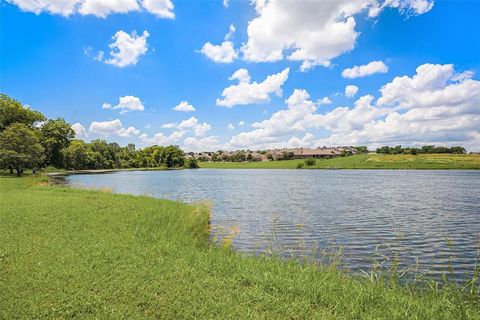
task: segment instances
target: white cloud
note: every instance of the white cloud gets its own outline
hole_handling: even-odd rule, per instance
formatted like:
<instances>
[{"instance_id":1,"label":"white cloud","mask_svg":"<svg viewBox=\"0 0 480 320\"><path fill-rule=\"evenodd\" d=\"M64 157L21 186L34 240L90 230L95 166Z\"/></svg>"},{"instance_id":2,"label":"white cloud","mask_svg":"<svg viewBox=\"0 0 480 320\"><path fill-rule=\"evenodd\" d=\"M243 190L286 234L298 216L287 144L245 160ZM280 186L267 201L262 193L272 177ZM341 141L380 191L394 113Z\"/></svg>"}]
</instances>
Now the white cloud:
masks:
<instances>
[{"instance_id":1,"label":"white cloud","mask_svg":"<svg viewBox=\"0 0 480 320\"><path fill-rule=\"evenodd\" d=\"M202 138L188 137L184 140L183 144L186 151L201 151L216 150L221 149L221 145L220 147L218 140L218 137L214 136L209 136Z\"/></svg>"},{"instance_id":2,"label":"white cloud","mask_svg":"<svg viewBox=\"0 0 480 320\"><path fill-rule=\"evenodd\" d=\"M123 137L130 137L137 136L141 133L137 128L131 127L125 128L122 123L119 119L114 119L116 120L100 122L95 121L90 124L89 130L91 133L95 133L100 135L105 136L117 135Z\"/></svg>"},{"instance_id":3,"label":"white cloud","mask_svg":"<svg viewBox=\"0 0 480 320\"><path fill-rule=\"evenodd\" d=\"M226 8L230 7L229 6L229 0L223 0L223 6Z\"/></svg>"},{"instance_id":4,"label":"white cloud","mask_svg":"<svg viewBox=\"0 0 480 320\"><path fill-rule=\"evenodd\" d=\"M183 101L178 104L178 105L173 108L174 111L187 112L194 112L196 109L190 104L186 101Z\"/></svg>"},{"instance_id":5,"label":"white cloud","mask_svg":"<svg viewBox=\"0 0 480 320\"><path fill-rule=\"evenodd\" d=\"M345 88L345 96L348 97L354 97L358 91L359 90L358 86L352 85L347 85Z\"/></svg>"},{"instance_id":6,"label":"white cloud","mask_svg":"<svg viewBox=\"0 0 480 320\"><path fill-rule=\"evenodd\" d=\"M75 12L75 7L79 2L79 0L63 0L58 1L48 0L7 0L7 2L11 3L18 6L22 11L32 12L36 14L40 14L42 12L47 12L53 14L58 14L64 16L69 16Z\"/></svg>"},{"instance_id":7,"label":"white cloud","mask_svg":"<svg viewBox=\"0 0 480 320\"><path fill-rule=\"evenodd\" d=\"M75 131L75 135L80 138L85 137L87 137L88 134L86 129L84 126L77 122L71 126L74 131Z\"/></svg>"},{"instance_id":8,"label":"white cloud","mask_svg":"<svg viewBox=\"0 0 480 320\"><path fill-rule=\"evenodd\" d=\"M113 13L126 13L132 11L136 11L141 10L136 0L118 0L114 1L100 0L85 0L80 2L78 9L78 13L82 15L94 15L103 18ZM56 2L60 2L61 1L55 1ZM54 2L54 0L50 1Z\"/></svg>"},{"instance_id":9,"label":"white cloud","mask_svg":"<svg viewBox=\"0 0 480 320\"><path fill-rule=\"evenodd\" d=\"M186 132L186 130L190 130L192 132L197 136L202 136L206 134L206 133L212 129L211 125L205 122L203 123L199 123L198 119L192 116L193 117L191 117L180 122L179 124L175 123L167 123L163 125L162 124L162 128L170 129L174 129L178 130L182 132Z\"/></svg>"},{"instance_id":10,"label":"white cloud","mask_svg":"<svg viewBox=\"0 0 480 320\"><path fill-rule=\"evenodd\" d=\"M368 145L373 148L382 145L422 145L426 144L449 145L462 145L478 151L480 143L480 80L474 80L472 72L456 73L452 65L441 65L425 64L418 67L413 77L407 76L397 77L380 89L380 96L377 100L371 95L362 96L355 102L353 107L338 107L324 114L317 113L317 108L305 90L297 90L286 100L287 108L276 112L268 119L252 124L253 130L235 135L226 145L230 148L266 148L301 145L313 147L327 145ZM321 130L322 136L314 139L308 134L307 130ZM305 137L299 138L297 133L305 132Z\"/></svg>"},{"instance_id":11,"label":"white cloud","mask_svg":"<svg viewBox=\"0 0 480 320\"><path fill-rule=\"evenodd\" d=\"M260 103L265 103L270 101L270 96L273 92L278 96L282 96L282 86L288 78L289 72L289 67L279 73L268 76L264 81L259 83L255 82L251 82L250 75L246 69L239 69L228 79L233 80L239 80L238 84L230 86L224 89L222 93L223 99L217 99L216 104L220 106L224 106L230 108L236 105L242 105Z\"/></svg>"},{"instance_id":12,"label":"white cloud","mask_svg":"<svg viewBox=\"0 0 480 320\"><path fill-rule=\"evenodd\" d=\"M164 124L160 127L163 128L168 129L172 129L176 127L178 125L175 123L167 123L165 124Z\"/></svg>"},{"instance_id":13,"label":"white cloud","mask_svg":"<svg viewBox=\"0 0 480 320\"><path fill-rule=\"evenodd\" d=\"M177 125L177 129L181 129L192 128L198 125L198 119L192 116L188 119L181 121L179 125Z\"/></svg>"},{"instance_id":14,"label":"white cloud","mask_svg":"<svg viewBox=\"0 0 480 320\"><path fill-rule=\"evenodd\" d=\"M143 0L142 2L142 6L151 13L157 16L158 17L163 18L174 19L175 15L173 11L174 7L174 6L171 0Z\"/></svg>"},{"instance_id":15,"label":"white cloud","mask_svg":"<svg viewBox=\"0 0 480 320\"><path fill-rule=\"evenodd\" d=\"M125 67L131 65L136 65L140 57L148 51L147 39L150 34L145 30L142 35L137 35L135 31L130 34L120 30L111 38L115 41L109 45L111 49L109 58L105 58L102 50L96 56L96 61L101 61L119 67Z\"/></svg>"},{"instance_id":16,"label":"white cloud","mask_svg":"<svg viewBox=\"0 0 480 320\"><path fill-rule=\"evenodd\" d=\"M365 65L355 66L351 68L347 68L343 70L342 74L342 77L352 79L360 77L364 77L377 73L387 73L388 71L388 66L381 61L373 61Z\"/></svg>"},{"instance_id":17,"label":"white cloud","mask_svg":"<svg viewBox=\"0 0 480 320\"><path fill-rule=\"evenodd\" d=\"M108 103L104 103L102 106L103 109L108 109L121 110L119 113L124 114L131 111L142 111L144 110L144 106L140 99L138 97L132 96L124 96L119 98L119 101L117 105L113 106L112 104Z\"/></svg>"},{"instance_id":18,"label":"white cloud","mask_svg":"<svg viewBox=\"0 0 480 320\"><path fill-rule=\"evenodd\" d=\"M100 122L95 121L91 123L90 128L89 127L90 132L97 133L103 135L109 135L114 134L123 128L123 126L120 120L118 119L114 119L116 120Z\"/></svg>"},{"instance_id":19,"label":"white cloud","mask_svg":"<svg viewBox=\"0 0 480 320\"><path fill-rule=\"evenodd\" d=\"M203 54L215 62L220 63L230 63L234 61L238 56L237 50L235 50L234 45L231 39L235 30L234 24L230 24L229 32L225 35L224 40L220 45L215 45L210 42L206 42L200 51Z\"/></svg>"},{"instance_id":20,"label":"white cloud","mask_svg":"<svg viewBox=\"0 0 480 320\"><path fill-rule=\"evenodd\" d=\"M307 132L302 138L299 138L295 136L291 138L287 141L286 146L288 148L308 147L310 147L315 140L315 136L312 134Z\"/></svg>"},{"instance_id":21,"label":"white cloud","mask_svg":"<svg viewBox=\"0 0 480 320\"><path fill-rule=\"evenodd\" d=\"M194 131L196 136L202 136L206 134L207 132L211 130L211 125L205 122L200 124L199 124L194 127Z\"/></svg>"},{"instance_id":22,"label":"white cloud","mask_svg":"<svg viewBox=\"0 0 480 320\"><path fill-rule=\"evenodd\" d=\"M321 105L327 105L332 103L332 101L328 98L330 97L324 97L321 99L317 100L317 103Z\"/></svg>"},{"instance_id":23,"label":"white cloud","mask_svg":"<svg viewBox=\"0 0 480 320\"><path fill-rule=\"evenodd\" d=\"M132 127L124 128L123 128L116 132L116 134L122 137L129 137L138 136L140 133L141 132L137 129L131 126Z\"/></svg>"},{"instance_id":24,"label":"white cloud","mask_svg":"<svg viewBox=\"0 0 480 320\"><path fill-rule=\"evenodd\" d=\"M250 2L255 6L258 16L249 22L247 31L248 39L241 49L244 59L255 62L268 61L278 61L285 58L290 60L302 62L300 70L305 71L317 65L330 66L331 60L354 48L359 34L355 29L356 25L355 15L368 10L370 18L376 16L386 7L396 7L402 12L421 14L430 10L434 2L425 0L389 0L383 1L369 0L303 1L261 0L254 0Z\"/></svg>"},{"instance_id":25,"label":"white cloud","mask_svg":"<svg viewBox=\"0 0 480 320\"><path fill-rule=\"evenodd\" d=\"M171 0L8 0L6 1L18 6L22 11L31 12L38 14L44 12L61 15L67 17L74 14L87 15L92 15L103 18L111 14L124 14L130 12L139 11L143 9L161 18L173 19L175 15L173 11L174 7Z\"/></svg>"},{"instance_id":26,"label":"white cloud","mask_svg":"<svg viewBox=\"0 0 480 320\"><path fill-rule=\"evenodd\" d=\"M243 121L239 121L238 123L238 127L239 125L240 127L245 125L245 122Z\"/></svg>"},{"instance_id":27,"label":"white cloud","mask_svg":"<svg viewBox=\"0 0 480 320\"><path fill-rule=\"evenodd\" d=\"M139 136L140 140L146 144L149 145L170 145L175 143L186 134L185 133L184 131L175 131L169 135L165 135L165 134L160 132L155 134L153 137L149 137L147 134L143 134Z\"/></svg>"},{"instance_id":28,"label":"white cloud","mask_svg":"<svg viewBox=\"0 0 480 320\"><path fill-rule=\"evenodd\" d=\"M231 123L229 123L227 127L229 130L234 130L235 128L235 126Z\"/></svg>"}]
</instances>

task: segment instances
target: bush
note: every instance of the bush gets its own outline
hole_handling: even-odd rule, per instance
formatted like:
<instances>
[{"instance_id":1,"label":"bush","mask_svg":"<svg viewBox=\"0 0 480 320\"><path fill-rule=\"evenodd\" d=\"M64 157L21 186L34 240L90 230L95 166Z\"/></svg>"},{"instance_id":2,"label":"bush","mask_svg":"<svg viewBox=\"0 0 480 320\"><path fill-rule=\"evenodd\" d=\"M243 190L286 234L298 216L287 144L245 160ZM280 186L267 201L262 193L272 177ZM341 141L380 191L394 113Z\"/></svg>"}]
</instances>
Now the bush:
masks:
<instances>
[{"instance_id":1,"label":"bush","mask_svg":"<svg viewBox=\"0 0 480 320\"><path fill-rule=\"evenodd\" d=\"M199 168L198 162L195 158L191 158L187 160L187 167L192 169Z\"/></svg>"},{"instance_id":2,"label":"bush","mask_svg":"<svg viewBox=\"0 0 480 320\"><path fill-rule=\"evenodd\" d=\"M297 165L296 169L297 168L298 169L302 169L304 167L304 163L302 162L298 162Z\"/></svg>"},{"instance_id":3,"label":"bush","mask_svg":"<svg viewBox=\"0 0 480 320\"><path fill-rule=\"evenodd\" d=\"M312 166L316 164L316 160L313 158L309 158L305 159L305 164L308 166Z\"/></svg>"}]
</instances>

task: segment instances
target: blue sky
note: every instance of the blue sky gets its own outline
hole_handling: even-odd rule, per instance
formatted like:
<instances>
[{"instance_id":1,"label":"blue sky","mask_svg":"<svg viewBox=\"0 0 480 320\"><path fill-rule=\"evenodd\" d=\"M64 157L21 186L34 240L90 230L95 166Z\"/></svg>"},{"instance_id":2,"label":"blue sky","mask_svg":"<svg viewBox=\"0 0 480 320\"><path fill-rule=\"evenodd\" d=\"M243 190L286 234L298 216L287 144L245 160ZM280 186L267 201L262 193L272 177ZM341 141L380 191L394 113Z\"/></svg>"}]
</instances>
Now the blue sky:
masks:
<instances>
[{"instance_id":1,"label":"blue sky","mask_svg":"<svg viewBox=\"0 0 480 320\"><path fill-rule=\"evenodd\" d=\"M421 145L426 143L467 146L469 150L480 150L480 81L480 42L474 38L480 30L480 1L386 0L296 2L284 1L241 1L99 0L67 0L60 8L54 1L2 0L0 4L1 11L0 28L0 90L52 118L61 116L74 125L79 137L86 140L102 138L124 144L132 142L140 146L175 143L188 150L203 150L336 145ZM172 110L184 100L196 110L187 112ZM350 98L345 92L347 84L359 87ZM360 72L342 72L355 66L362 67ZM274 78L261 84L269 76ZM235 73L236 79L228 80Z\"/></svg>"}]
</instances>

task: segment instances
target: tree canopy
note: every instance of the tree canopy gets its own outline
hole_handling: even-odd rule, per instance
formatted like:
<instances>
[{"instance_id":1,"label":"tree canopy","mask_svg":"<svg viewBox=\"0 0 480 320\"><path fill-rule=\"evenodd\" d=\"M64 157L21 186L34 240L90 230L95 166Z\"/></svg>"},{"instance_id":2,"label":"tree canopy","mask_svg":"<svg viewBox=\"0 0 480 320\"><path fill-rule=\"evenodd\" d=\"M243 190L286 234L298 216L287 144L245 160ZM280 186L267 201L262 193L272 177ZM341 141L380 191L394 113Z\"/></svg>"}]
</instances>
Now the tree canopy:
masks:
<instances>
[{"instance_id":1,"label":"tree canopy","mask_svg":"<svg viewBox=\"0 0 480 320\"><path fill-rule=\"evenodd\" d=\"M3 132L0 133L0 158L5 167L12 169L15 168L19 177L25 167L33 168L42 164L44 159L44 149L40 142L40 138L38 132L23 123L14 123L6 128Z\"/></svg>"},{"instance_id":2,"label":"tree canopy","mask_svg":"<svg viewBox=\"0 0 480 320\"><path fill-rule=\"evenodd\" d=\"M37 111L34 111L29 108L24 107L20 102L4 94L0 94L0 133L4 130L9 126L15 123L21 123L31 127L37 122L44 121L45 119L44 115Z\"/></svg>"}]
</instances>

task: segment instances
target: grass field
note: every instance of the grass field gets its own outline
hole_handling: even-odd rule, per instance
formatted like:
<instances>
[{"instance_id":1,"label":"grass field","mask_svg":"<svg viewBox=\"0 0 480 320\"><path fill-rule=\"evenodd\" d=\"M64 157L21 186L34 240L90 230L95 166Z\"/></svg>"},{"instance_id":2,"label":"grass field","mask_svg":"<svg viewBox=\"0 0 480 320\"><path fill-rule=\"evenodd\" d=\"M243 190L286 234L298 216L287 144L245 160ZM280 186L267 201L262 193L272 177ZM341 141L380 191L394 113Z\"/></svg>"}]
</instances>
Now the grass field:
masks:
<instances>
[{"instance_id":1,"label":"grass field","mask_svg":"<svg viewBox=\"0 0 480 320\"><path fill-rule=\"evenodd\" d=\"M176 319L377 319L480 319L480 303L477 286L461 289L451 283L439 290L433 283L422 288L402 286L385 278L378 279L348 275L334 268L264 257L247 257L209 243L209 211L206 207L144 197L111 194L105 191L82 190L47 185L44 177L28 177L22 178L0 177L0 319L25 318L55 319L60 318L136 319L151 318Z\"/></svg>"},{"instance_id":2,"label":"grass field","mask_svg":"<svg viewBox=\"0 0 480 320\"><path fill-rule=\"evenodd\" d=\"M315 166L304 166L303 169L480 169L480 155L476 154L459 155L455 154L431 154L409 155L392 155L370 154L363 154L346 157L339 157L328 159L317 159ZM297 168L297 164L304 160L284 160L280 161L250 162L200 162L200 168L227 168L250 169L293 169Z\"/></svg>"}]
</instances>

